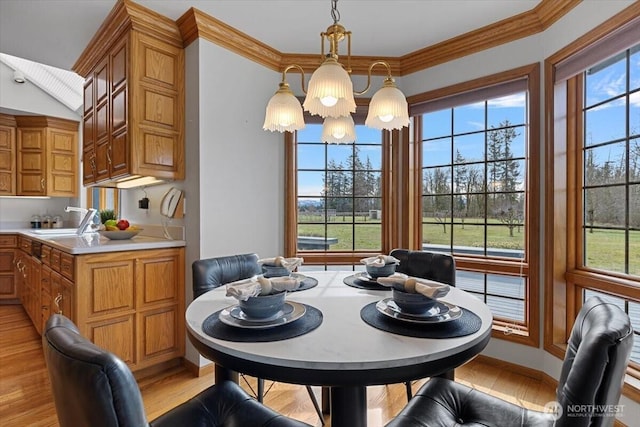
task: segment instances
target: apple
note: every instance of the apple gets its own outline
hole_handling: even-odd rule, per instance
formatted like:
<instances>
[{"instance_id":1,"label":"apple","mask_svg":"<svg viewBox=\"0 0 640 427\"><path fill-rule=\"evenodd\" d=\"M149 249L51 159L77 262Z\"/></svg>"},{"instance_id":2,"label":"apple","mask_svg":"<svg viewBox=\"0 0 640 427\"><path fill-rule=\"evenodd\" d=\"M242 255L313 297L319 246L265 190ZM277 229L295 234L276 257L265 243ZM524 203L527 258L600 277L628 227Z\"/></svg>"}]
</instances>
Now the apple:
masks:
<instances>
[{"instance_id":1,"label":"apple","mask_svg":"<svg viewBox=\"0 0 640 427\"><path fill-rule=\"evenodd\" d=\"M104 226L105 224L105 227L111 226L112 227L116 227L117 225L117 220L113 219L108 219L110 220L105 221Z\"/></svg>"},{"instance_id":2,"label":"apple","mask_svg":"<svg viewBox=\"0 0 640 427\"><path fill-rule=\"evenodd\" d=\"M126 219L122 219L118 221L116 225L119 230L126 230L130 225L129 221L126 220Z\"/></svg>"}]
</instances>

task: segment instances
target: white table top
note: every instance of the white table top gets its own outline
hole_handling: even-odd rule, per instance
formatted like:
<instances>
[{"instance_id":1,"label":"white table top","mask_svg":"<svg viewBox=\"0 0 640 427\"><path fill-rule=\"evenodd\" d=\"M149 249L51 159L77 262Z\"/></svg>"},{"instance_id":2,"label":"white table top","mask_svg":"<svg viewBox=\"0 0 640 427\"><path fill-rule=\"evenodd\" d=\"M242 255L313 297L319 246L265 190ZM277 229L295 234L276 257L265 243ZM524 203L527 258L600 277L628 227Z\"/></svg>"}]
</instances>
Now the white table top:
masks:
<instances>
[{"instance_id":1,"label":"white table top","mask_svg":"<svg viewBox=\"0 0 640 427\"><path fill-rule=\"evenodd\" d=\"M287 300L308 304L322 311L324 320L318 328L302 336L280 341L254 343L250 342L232 342L210 337L202 329L202 324L209 315L237 302L234 298L225 296L226 290L224 286L206 293L192 302L186 310L187 329L193 337L212 350L244 361L270 365L275 367L296 368L307 370L363 370L397 368L438 360L457 354L486 340L491 332L492 316L489 307L472 295L454 287L443 300L468 309L479 316L483 322L480 330L473 334L456 338L438 339L416 338L394 334L377 329L364 322L360 317L360 309L368 304L391 296L391 291L377 291L354 288L343 283L344 278L355 273L328 271L309 272L305 270L304 275L316 278L319 282L318 286L307 290L287 294Z\"/></svg>"}]
</instances>

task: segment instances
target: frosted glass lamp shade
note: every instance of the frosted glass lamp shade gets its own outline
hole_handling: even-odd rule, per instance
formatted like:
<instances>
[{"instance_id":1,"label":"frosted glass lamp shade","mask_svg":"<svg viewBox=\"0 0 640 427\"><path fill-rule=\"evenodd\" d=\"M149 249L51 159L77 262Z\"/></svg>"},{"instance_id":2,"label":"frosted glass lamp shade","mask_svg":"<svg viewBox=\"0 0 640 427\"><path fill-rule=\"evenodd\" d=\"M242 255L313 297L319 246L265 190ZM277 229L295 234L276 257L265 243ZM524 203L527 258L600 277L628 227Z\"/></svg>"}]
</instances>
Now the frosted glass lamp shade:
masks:
<instances>
[{"instance_id":1,"label":"frosted glass lamp shade","mask_svg":"<svg viewBox=\"0 0 640 427\"><path fill-rule=\"evenodd\" d=\"M322 141L326 143L339 144L353 143L356 139L355 126L354 121L350 115L336 118L330 117L325 118L322 130Z\"/></svg>"},{"instance_id":2,"label":"frosted glass lamp shade","mask_svg":"<svg viewBox=\"0 0 640 427\"><path fill-rule=\"evenodd\" d=\"M305 128L303 116L303 111L299 101L293 94L285 82L284 86L281 82L280 88L270 99L266 108L265 119L263 126L264 130L283 132L287 131L292 132Z\"/></svg>"},{"instance_id":3,"label":"frosted glass lamp shade","mask_svg":"<svg viewBox=\"0 0 640 427\"><path fill-rule=\"evenodd\" d=\"M367 117L365 121L366 126L381 130L385 130L400 129L405 126L409 126L408 105L405 96L395 85L391 79L386 79L383 87L376 92L371 99Z\"/></svg>"},{"instance_id":4,"label":"frosted glass lamp shade","mask_svg":"<svg viewBox=\"0 0 640 427\"><path fill-rule=\"evenodd\" d=\"M327 58L319 68L315 70L310 79L306 97L303 104L304 109L313 115L318 115L322 117L338 117L347 116L356 111L356 106L353 91L353 85L349 75L345 69L333 58Z\"/></svg>"}]
</instances>

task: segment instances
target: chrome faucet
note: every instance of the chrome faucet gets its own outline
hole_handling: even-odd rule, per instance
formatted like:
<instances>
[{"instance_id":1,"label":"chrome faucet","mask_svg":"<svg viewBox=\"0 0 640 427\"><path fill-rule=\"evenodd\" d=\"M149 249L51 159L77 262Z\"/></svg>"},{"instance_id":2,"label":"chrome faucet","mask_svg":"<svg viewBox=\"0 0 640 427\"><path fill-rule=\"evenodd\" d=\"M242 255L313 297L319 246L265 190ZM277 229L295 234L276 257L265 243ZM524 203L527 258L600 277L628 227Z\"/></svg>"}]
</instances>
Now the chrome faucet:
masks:
<instances>
[{"instance_id":1,"label":"chrome faucet","mask_svg":"<svg viewBox=\"0 0 640 427\"><path fill-rule=\"evenodd\" d=\"M97 210L92 208L87 209L79 207L66 206L65 212L80 212L83 216L83 217L77 229L76 235L81 235L88 231L88 230L91 225L93 219L97 212ZM92 228L91 232L95 231Z\"/></svg>"}]
</instances>

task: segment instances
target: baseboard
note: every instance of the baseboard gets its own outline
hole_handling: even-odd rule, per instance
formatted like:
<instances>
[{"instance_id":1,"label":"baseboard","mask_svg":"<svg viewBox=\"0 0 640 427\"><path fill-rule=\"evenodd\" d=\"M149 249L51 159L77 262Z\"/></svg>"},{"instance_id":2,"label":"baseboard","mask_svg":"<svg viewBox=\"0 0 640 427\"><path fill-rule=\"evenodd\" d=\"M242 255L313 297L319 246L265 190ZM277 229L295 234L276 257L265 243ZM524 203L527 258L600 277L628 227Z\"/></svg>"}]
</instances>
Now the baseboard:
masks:
<instances>
[{"instance_id":1,"label":"baseboard","mask_svg":"<svg viewBox=\"0 0 640 427\"><path fill-rule=\"evenodd\" d=\"M546 374L538 370L502 360L491 357L484 355L478 355L474 360L502 369L511 371L515 373L535 379L540 381L544 381L544 377ZM555 385L557 385L557 381L555 381ZM550 376L549 379L553 379Z\"/></svg>"},{"instance_id":2,"label":"baseboard","mask_svg":"<svg viewBox=\"0 0 640 427\"><path fill-rule=\"evenodd\" d=\"M183 363L185 368L196 377L201 377L205 375L209 375L213 376L215 369L215 363L210 363L203 366L199 366L186 359L185 358Z\"/></svg>"}]
</instances>

